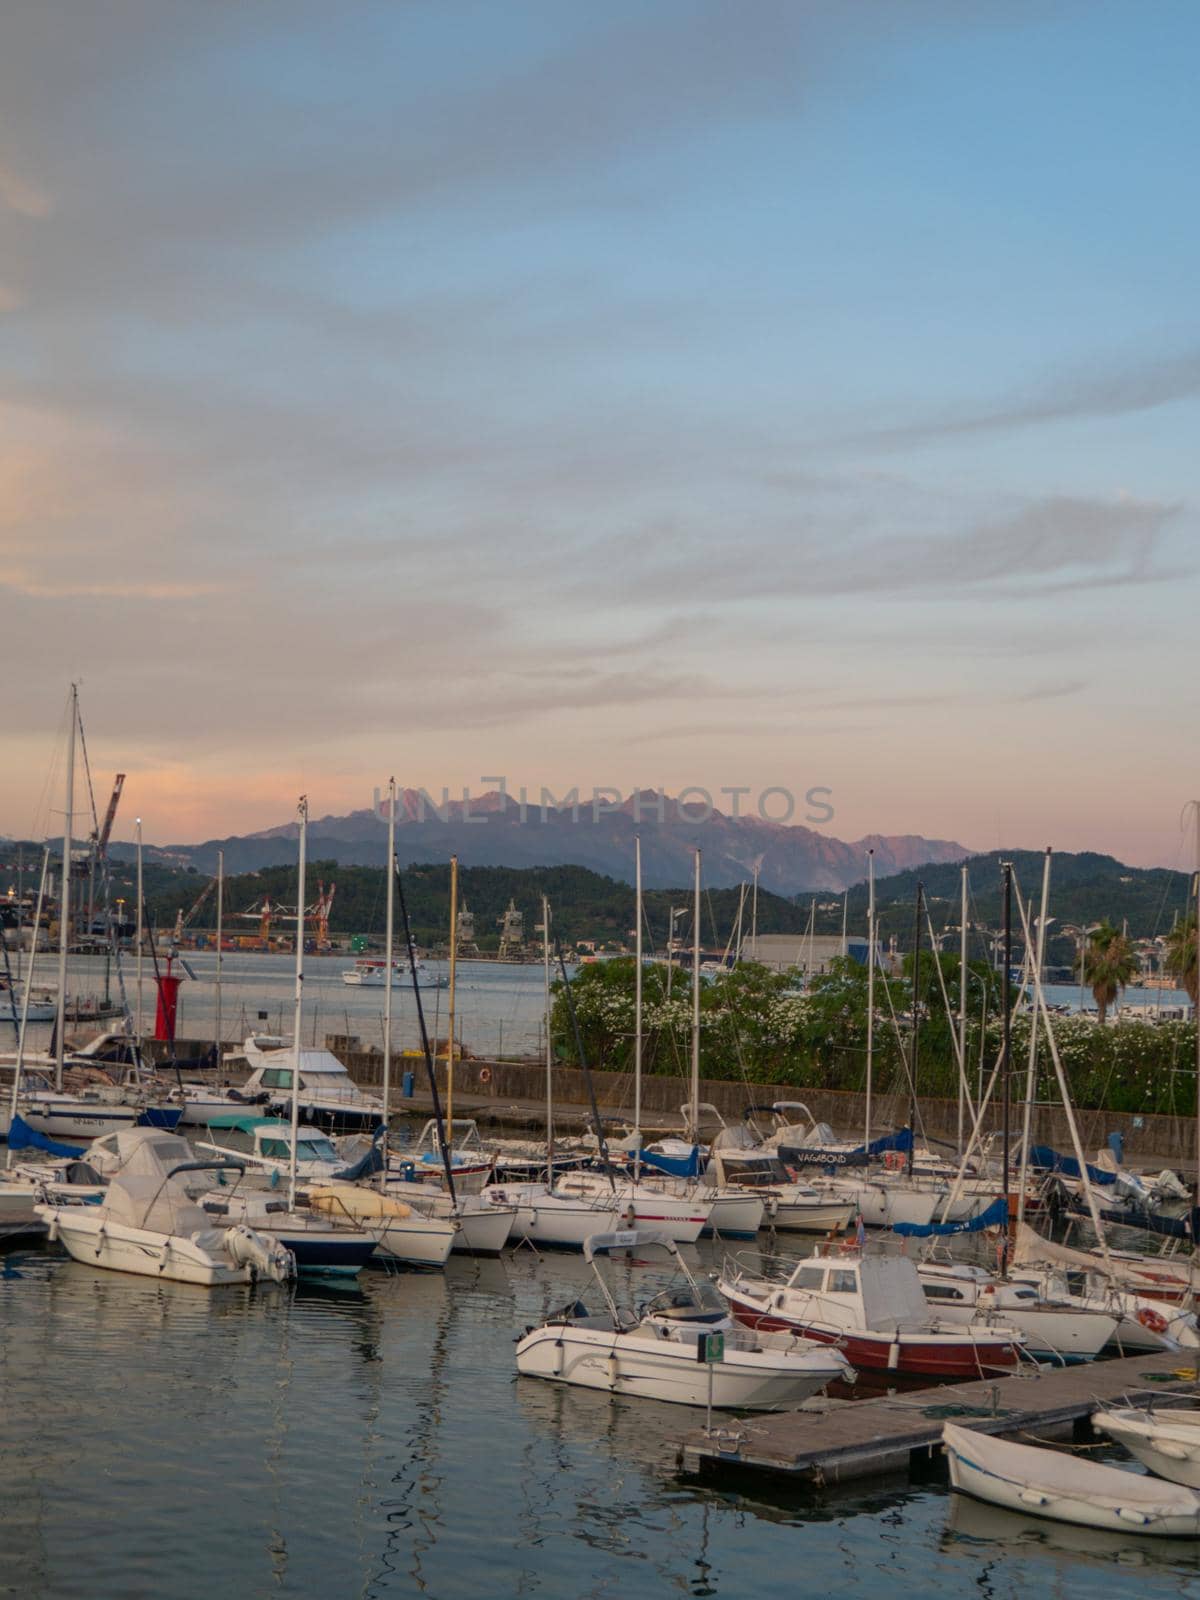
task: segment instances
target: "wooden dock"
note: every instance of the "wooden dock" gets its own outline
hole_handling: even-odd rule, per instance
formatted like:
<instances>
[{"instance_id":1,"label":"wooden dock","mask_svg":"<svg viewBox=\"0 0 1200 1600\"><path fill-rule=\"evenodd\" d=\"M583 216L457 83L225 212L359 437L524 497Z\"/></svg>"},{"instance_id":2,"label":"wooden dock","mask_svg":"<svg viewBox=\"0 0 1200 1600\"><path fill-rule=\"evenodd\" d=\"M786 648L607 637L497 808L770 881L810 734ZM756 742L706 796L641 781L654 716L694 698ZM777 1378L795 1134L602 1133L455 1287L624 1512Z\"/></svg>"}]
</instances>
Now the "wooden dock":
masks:
<instances>
[{"instance_id":1,"label":"wooden dock","mask_svg":"<svg viewBox=\"0 0 1200 1600\"><path fill-rule=\"evenodd\" d=\"M679 1444L678 1461L681 1472L692 1476L773 1474L822 1488L874 1476L908 1475L929 1463L940 1446L943 1422L952 1419L981 1431L1028 1442L1086 1432L1087 1420L1098 1404L1120 1403L1125 1396L1140 1400L1166 1393L1200 1395L1195 1351L1114 1360L901 1393L860 1401L814 1401L804 1409L748 1418L714 1428L711 1437L702 1428L687 1434Z\"/></svg>"}]
</instances>

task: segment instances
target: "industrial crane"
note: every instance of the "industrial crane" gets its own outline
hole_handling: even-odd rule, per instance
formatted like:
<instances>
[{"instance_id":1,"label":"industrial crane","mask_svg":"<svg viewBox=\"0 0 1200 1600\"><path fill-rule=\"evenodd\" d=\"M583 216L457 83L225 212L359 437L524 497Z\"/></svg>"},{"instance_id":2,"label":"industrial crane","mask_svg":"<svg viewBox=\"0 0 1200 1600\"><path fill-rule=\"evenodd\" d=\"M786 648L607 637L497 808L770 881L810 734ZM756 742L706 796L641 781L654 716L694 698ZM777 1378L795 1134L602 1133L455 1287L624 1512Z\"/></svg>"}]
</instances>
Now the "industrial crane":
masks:
<instances>
[{"instance_id":1,"label":"industrial crane","mask_svg":"<svg viewBox=\"0 0 1200 1600\"><path fill-rule=\"evenodd\" d=\"M186 927L192 922L215 889L217 881L215 877L208 881L185 915L182 908L178 911L173 932L173 942L178 944Z\"/></svg>"}]
</instances>

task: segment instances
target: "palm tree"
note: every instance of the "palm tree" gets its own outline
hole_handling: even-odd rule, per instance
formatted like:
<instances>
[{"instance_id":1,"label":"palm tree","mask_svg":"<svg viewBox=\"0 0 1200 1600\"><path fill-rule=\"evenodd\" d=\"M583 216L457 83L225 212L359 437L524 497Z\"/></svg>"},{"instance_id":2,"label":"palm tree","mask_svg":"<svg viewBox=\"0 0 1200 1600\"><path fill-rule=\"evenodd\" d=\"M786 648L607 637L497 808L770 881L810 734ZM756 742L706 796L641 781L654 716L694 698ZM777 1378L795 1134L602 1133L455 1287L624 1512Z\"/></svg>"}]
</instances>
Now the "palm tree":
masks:
<instances>
[{"instance_id":1,"label":"palm tree","mask_svg":"<svg viewBox=\"0 0 1200 1600\"><path fill-rule=\"evenodd\" d=\"M1105 1022L1108 1006L1116 999L1118 994L1141 969L1137 954L1128 936L1105 919L1093 929L1086 951L1086 972L1098 1010L1098 1019L1101 1024Z\"/></svg>"},{"instance_id":2,"label":"palm tree","mask_svg":"<svg viewBox=\"0 0 1200 1600\"><path fill-rule=\"evenodd\" d=\"M1164 963L1165 969L1179 980L1195 1007L1198 996L1197 925L1195 912L1177 921L1167 938Z\"/></svg>"}]
</instances>

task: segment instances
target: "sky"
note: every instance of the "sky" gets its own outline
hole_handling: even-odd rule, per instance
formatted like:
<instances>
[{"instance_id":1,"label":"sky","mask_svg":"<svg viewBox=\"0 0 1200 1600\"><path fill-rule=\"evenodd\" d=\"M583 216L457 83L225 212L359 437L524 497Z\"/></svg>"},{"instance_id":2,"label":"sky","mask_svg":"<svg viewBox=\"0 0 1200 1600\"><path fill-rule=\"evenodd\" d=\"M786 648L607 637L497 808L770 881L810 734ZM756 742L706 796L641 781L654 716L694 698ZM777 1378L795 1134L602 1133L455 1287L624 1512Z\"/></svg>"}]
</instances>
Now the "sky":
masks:
<instances>
[{"instance_id":1,"label":"sky","mask_svg":"<svg viewBox=\"0 0 1200 1600\"><path fill-rule=\"evenodd\" d=\"M63 706L76 679L98 791L129 774L116 836L181 843L285 822L304 791L316 816L364 807L390 774L413 787L655 787L829 789L833 836L915 832L969 845L1105 849L1135 864L1188 864L1180 807L1200 790L1196 750L1200 360L1198 9L1189 1L960 0L391 0L375 3L10 0L0 50L0 630L5 666L0 831L29 838L60 826Z\"/></svg>"}]
</instances>

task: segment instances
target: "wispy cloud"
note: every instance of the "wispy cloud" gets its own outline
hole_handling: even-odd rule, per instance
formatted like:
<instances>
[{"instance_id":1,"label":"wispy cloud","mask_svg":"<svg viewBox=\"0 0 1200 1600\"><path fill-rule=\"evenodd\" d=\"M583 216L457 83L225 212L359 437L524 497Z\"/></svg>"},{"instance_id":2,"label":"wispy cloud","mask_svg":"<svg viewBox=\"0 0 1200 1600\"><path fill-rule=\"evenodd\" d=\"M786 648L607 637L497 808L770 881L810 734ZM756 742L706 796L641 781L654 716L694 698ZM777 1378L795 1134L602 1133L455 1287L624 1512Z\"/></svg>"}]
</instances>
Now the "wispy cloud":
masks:
<instances>
[{"instance_id":1,"label":"wispy cloud","mask_svg":"<svg viewBox=\"0 0 1200 1600\"><path fill-rule=\"evenodd\" d=\"M1191 348L1177 354L1131 358L1060 377L1051 377L992 405L959 407L912 421L854 435L855 444L899 448L1026 428L1048 423L1113 417L1155 409L1200 395L1200 348Z\"/></svg>"}]
</instances>

